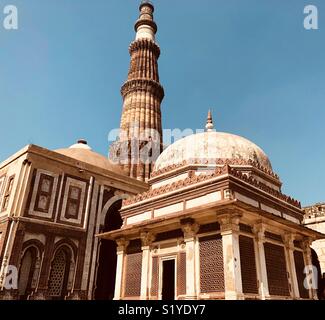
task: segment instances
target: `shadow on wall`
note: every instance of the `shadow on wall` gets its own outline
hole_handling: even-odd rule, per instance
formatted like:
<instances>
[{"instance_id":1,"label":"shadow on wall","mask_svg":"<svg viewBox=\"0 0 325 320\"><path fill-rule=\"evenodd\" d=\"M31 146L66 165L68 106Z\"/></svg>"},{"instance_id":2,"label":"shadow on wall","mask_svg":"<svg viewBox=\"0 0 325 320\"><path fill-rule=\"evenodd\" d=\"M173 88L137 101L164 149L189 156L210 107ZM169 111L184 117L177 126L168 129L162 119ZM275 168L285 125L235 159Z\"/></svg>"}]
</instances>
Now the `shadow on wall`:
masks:
<instances>
[{"instance_id":1,"label":"shadow on wall","mask_svg":"<svg viewBox=\"0 0 325 320\"><path fill-rule=\"evenodd\" d=\"M95 300L113 300L114 296L115 284L116 269L117 257L117 247L114 241L105 240L101 239L100 244L98 261L97 276L95 291L95 295L94 296ZM121 209L122 204L122 200L121 200L114 203L109 209L106 215L104 228L100 232L107 232L115 230L120 229L123 223L119 210Z\"/></svg>"},{"instance_id":2,"label":"shadow on wall","mask_svg":"<svg viewBox=\"0 0 325 320\"><path fill-rule=\"evenodd\" d=\"M321 300L325 300L325 274L322 274L318 257L316 252L314 251L316 250L311 249L312 255L312 262L314 266L316 266L318 273L318 298Z\"/></svg>"}]
</instances>

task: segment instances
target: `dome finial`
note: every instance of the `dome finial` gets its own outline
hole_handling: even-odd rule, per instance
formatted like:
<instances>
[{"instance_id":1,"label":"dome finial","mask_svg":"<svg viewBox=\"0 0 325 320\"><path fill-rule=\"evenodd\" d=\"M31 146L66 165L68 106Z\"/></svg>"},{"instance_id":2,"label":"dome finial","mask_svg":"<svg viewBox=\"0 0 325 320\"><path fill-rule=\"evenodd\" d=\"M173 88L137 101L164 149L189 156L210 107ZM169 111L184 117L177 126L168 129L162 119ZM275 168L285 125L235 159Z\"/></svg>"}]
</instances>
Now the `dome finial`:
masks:
<instances>
[{"instance_id":1,"label":"dome finial","mask_svg":"<svg viewBox=\"0 0 325 320\"><path fill-rule=\"evenodd\" d=\"M211 109L209 109L208 114L206 128L207 132L210 132L214 130L214 127L212 114Z\"/></svg>"}]
</instances>

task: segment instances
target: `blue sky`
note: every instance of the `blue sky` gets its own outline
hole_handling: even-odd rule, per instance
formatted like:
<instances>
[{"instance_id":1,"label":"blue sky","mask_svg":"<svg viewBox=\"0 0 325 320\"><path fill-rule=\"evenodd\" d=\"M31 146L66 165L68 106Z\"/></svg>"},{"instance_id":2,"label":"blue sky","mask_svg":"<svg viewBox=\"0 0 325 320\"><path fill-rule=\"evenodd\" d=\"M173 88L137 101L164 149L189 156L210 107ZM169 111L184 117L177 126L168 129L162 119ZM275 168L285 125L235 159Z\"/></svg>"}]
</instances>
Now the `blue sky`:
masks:
<instances>
[{"instance_id":1,"label":"blue sky","mask_svg":"<svg viewBox=\"0 0 325 320\"><path fill-rule=\"evenodd\" d=\"M173 0L155 0L155 18L159 28L157 39L163 52L159 61L161 81L165 88L166 96L162 106L164 128L200 128L204 126L208 107L213 109L216 129L241 135L255 142L269 155L275 171L279 174L284 184L283 191L300 200L305 205L325 200L325 150L324 146L325 134L325 7L325 0ZM128 46L134 37L133 25L138 15L138 0L0 0L0 108L1 112L0 139L0 161L4 159L27 144L32 143L51 149L69 146L79 138L86 138L94 150L106 155L108 146L107 133L119 125L122 102L120 95L120 88L126 78L129 64ZM19 30L6 32L2 26L4 5L16 4L19 15ZM306 31L303 27L303 8L309 4L317 5L319 12L319 31Z\"/></svg>"}]
</instances>

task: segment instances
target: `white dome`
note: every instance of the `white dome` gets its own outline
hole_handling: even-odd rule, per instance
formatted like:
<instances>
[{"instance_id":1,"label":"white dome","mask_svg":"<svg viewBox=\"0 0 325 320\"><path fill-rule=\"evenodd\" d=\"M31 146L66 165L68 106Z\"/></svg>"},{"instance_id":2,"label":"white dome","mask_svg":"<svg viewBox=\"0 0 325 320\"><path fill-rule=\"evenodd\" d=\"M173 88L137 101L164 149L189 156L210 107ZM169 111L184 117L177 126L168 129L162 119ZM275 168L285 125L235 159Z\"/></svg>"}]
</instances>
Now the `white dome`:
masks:
<instances>
[{"instance_id":1,"label":"white dome","mask_svg":"<svg viewBox=\"0 0 325 320\"><path fill-rule=\"evenodd\" d=\"M219 160L240 160L248 162L253 162L266 169L272 172L272 167L269 159L262 149L245 138L232 134L213 131L207 131L209 132L200 133L189 136L177 141L166 149L163 152L158 158L156 162L154 171L156 172L174 165L180 165L183 163L189 164L204 163L215 163Z\"/></svg>"},{"instance_id":2,"label":"white dome","mask_svg":"<svg viewBox=\"0 0 325 320\"><path fill-rule=\"evenodd\" d=\"M109 159L98 153L94 152L90 146L89 146L85 140L79 140L77 143L68 148L55 150L56 152L61 154L79 161L87 163L91 165L123 175L126 174L116 164L112 163Z\"/></svg>"}]
</instances>

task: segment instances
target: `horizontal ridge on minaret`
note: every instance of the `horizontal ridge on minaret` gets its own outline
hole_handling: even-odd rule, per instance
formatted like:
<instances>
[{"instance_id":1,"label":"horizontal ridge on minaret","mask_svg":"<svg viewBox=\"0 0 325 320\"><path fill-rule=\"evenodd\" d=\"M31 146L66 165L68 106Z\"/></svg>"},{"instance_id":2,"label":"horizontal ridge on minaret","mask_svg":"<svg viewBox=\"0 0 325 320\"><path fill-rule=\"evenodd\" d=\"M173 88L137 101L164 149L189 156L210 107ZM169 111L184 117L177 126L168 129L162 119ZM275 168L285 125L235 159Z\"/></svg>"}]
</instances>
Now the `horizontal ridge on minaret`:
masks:
<instances>
[{"instance_id":1,"label":"horizontal ridge on minaret","mask_svg":"<svg viewBox=\"0 0 325 320\"><path fill-rule=\"evenodd\" d=\"M154 20L154 7L152 3L148 1L142 1L139 8L140 14L138 19L135 24L135 29L136 33L135 40L129 45L129 51L131 58L129 70L127 79L121 89L121 93L123 98L123 110L121 119L119 140L111 148L111 152L119 148L129 149L134 146L135 141L139 146L145 146L154 141L160 152L162 151L162 134L161 111L160 107L164 96L164 90L159 81L158 60L160 56L160 49L156 41L157 26ZM126 164L124 159L122 166L124 170L129 176L142 181L148 181L155 162L140 161L139 156L140 151L135 154L127 154L129 160Z\"/></svg>"}]
</instances>

